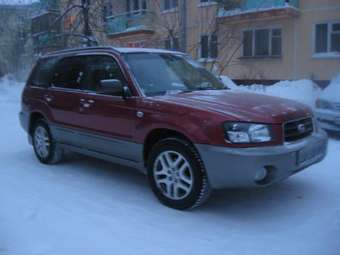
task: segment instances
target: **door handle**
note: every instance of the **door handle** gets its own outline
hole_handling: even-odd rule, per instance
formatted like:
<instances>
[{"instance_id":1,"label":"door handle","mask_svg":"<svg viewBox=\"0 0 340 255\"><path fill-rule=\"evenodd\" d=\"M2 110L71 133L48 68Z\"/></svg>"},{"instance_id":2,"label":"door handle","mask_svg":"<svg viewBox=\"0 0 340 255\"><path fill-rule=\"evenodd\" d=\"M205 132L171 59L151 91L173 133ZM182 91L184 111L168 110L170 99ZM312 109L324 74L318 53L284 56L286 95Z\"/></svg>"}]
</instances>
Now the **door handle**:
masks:
<instances>
[{"instance_id":1,"label":"door handle","mask_svg":"<svg viewBox=\"0 0 340 255\"><path fill-rule=\"evenodd\" d=\"M86 108L90 108L91 104L87 103L83 102L85 103L82 103L82 107Z\"/></svg>"},{"instance_id":2,"label":"door handle","mask_svg":"<svg viewBox=\"0 0 340 255\"><path fill-rule=\"evenodd\" d=\"M48 102L51 102L53 99L53 97L49 95L44 95L44 99Z\"/></svg>"},{"instance_id":3,"label":"door handle","mask_svg":"<svg viewBox=\"0 0 340 255\"><path fill-rule=\"evenodd\" d=\"M80 105L84 108L90 108L91 105L90 101L92 100L80 99ZM94 104L94 101L93 102Z\"/></svg>"}]
</instances>

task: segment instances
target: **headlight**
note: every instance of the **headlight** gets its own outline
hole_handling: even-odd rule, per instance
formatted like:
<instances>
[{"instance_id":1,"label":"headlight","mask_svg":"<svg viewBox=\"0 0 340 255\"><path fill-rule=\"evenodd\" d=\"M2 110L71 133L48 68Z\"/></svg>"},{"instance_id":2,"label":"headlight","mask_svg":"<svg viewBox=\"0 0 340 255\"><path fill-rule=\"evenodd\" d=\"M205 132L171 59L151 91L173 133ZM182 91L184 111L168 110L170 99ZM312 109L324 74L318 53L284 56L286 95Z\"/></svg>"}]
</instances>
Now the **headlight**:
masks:
<instances>
[{"instance_id":1,"label":"headlight","mask_svg":"<svg viewBox=\"0 0 340 255\"><path fill-rule=\"evenodd\" d=\"M228 122L224 124L225 135L225 139L232 143L236 143L240 144L245 143L262 143L269 142L273 140L271 126L266 125L262 124L248 123L242 123Z\"/></svg>"},{"instance_id":2,"label":"headlight","mask_svg":"<svg viewBox=\"0 0 340 255\"><path fill-rule=\"evenodd\" d=\"M329 102L325 100L321 99L317 99L316 103L316 107L322 109L331 109L333 108L332 103Z\"/></svg>"}]
</instances>

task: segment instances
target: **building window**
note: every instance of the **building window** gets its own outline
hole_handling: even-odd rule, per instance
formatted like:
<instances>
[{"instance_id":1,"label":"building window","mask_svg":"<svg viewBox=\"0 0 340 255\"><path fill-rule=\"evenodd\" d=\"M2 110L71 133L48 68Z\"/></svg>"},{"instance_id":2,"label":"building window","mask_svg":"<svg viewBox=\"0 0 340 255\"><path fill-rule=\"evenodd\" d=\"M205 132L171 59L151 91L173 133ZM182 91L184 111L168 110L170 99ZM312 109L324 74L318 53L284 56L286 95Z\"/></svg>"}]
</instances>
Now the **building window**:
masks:
<instances>
[{"instance_id":1,"label":"building window","mask_svg":"<svg viewBox=\"0 0 340 255\"><path fill-rule=\"evenodd\" d=\"M132 14L140 14L144 12L147 8L147 5L146 0L127 0L127 12L131 13Z\"/></svg>"},{"instance_id":2,"label":"building window","mask_svg":"<svg viewBox=\"0 0 340 255\"><path fill-rule=\"evenodd\" d=\"M253 55L253 32L252 30L250 31L244 31L243 34L243 56L246 57L252 57Z\"/></svg>"},{"instance_id":3,"label":"building window","mask_svg":"<svg viewBox=\"0 0 340 255\"><path fill-rule=\"evenodd\" d=\"M214 3L217 1L215 0L200 0L200 3Z\"/></svg>"},{"instance_id":4,"label":"building window","mask_svg":"<svg viewBox=\"0 0 340 255\"><path fill-rule=\"evenodd\" d=\"M201 50L201 58L207 59L209 58L214 59L218 57L218 39L217 35L212 35L210 36L206 35L202 35L201 38L200 46Z\"/></svg>"},{"instance_id":5,"label":"building window","mask_svg":"<svg viewBox=\"0 0 340 255\"><path fill-rule=\"evenodd\" d=\"M178 8L178 0L164 0L163 5L163 10L165 11L172 10Z\"/></svg>"},{"instance_id":6,"label":"building window","mask_svg":"<svg viewBox=\"0 0 340 255\"><path fill-rule=\"evenodd\" d=\"M217 4L217 1L215 0L199 0L199 2L198 7L202 7L209 6Z\"/></svg>"},{"instance_id":7,"label":"building window","mask_svg":"<svg viewBox=\"0 0 340 255\"><path fill-rule=\"evenodd\" d=\"M316 24L315 27L315 53L331 53L340 52L340 22L331 22L333 23L328 23Z\"/></svg>"},{"instance_id":8,"label":"building window","mask_svg":"<svg viewBox=\"0 0 340 255\"><path fill-rule=\"evenodd\" d=\"M168 37L165 41L165 49L174 50L179 50L179 41L178 37Z\"/></svg>"},{"instance_id":9,"label":"building window","mask_svg":"<svg viewBox=\"0 0 340 255\"><path fill-rule=\"evenodd\" d=\"M273 29L259 29L247 30L243 32L243 57L270 57L268 56L278 57L282 55L282 29L277 28Z\"/></svg>"},{"instance_id":10,"label":"building window","mask_svg":"<svg viewBox=\"0 0 340 255\"><path fill-rule=\"evenodd\" d=\"M109 2L105 4L104 3L102 11L103 17L103 21L106 22L107 18L113 15L113 9L112 4L113 3Z\"/></svg>"},{"instance_id":11,"label":"building window","mask_svg":"<svg viewBox=\"0 0 340 255\"><path fill-rule=\"evenodd\" d=\"M272 30L271 41L271 55L274 56L281 56L282 54L282 30L280 29L274 29Z\"/></svg>"}]
</instances>

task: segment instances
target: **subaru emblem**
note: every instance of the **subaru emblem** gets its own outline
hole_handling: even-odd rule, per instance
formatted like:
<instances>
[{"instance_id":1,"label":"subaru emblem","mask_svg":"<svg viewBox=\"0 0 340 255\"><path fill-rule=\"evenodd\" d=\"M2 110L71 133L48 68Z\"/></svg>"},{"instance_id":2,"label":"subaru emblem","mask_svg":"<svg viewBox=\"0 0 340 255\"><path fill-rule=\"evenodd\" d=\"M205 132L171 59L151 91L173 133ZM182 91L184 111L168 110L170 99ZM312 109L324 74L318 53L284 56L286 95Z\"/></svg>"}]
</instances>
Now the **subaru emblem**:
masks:
<instances>
[{"instance_id":1,"label":"subaru emblem","mask_svg":"<svg viewBox=\"0 0 340 255\"><path fill-rule=\"evenodd\" d=\"M300 133L304 133L306 130L306 126L303 124L299 124L297 128Z\"/></svg>"}]
</instances>

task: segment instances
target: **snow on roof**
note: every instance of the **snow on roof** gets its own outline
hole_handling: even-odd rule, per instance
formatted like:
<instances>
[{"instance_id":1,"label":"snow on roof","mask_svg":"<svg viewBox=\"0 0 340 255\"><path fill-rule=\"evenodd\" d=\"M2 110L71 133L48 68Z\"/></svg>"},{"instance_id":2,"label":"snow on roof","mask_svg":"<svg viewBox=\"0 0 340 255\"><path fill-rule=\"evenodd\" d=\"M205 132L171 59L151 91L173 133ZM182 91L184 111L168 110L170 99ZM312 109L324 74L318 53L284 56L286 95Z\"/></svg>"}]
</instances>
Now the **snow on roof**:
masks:
<instances>
[{"instance_id":1,"label":"snow on roof","mask_svg":"<svg viewBox=\"0 0 340 255\"><path fill-rule=\"evenodd\" d=\"M166 50L164 49L144 48L141 48L119 47L114 47L114 49L121 53L176 53L179 54L177 53L185 54L177 51Z\"/></svg>"},{"instance_id":2,"label":"snow on roof","mask_svg":"<svg viewBox=\"0 0 340 255\"><path fill-rule=\"evenodd\" d=\"M166 50L164 49L144 48L135 48L125 47L127 48L122 47L102 46L98 46L94 47L74 48L56 51L48 53L45 55L41 57L43 58L61 54L70 53L80 53L88 51L105 50L111 51L109 50L115 51L119 53L166 53L177 54L181 54L185 55L185 53L177 51Z\"/></svg>"},{"instance_id":3,"label":"snow on roof","mask_svg":"<svg viewBox=\"0 0 340 255\"><path fill-rule=\"evenodd\" d=\"M264 7L260 8L249 9L247 10L240 8L236 8L231 10L227 10L223 9L224 8L219 9L217 17L221 17L219 18L226 17L231 17L245 14L249 14L259 12L263 12L275 10L283 10L289 8L293 9L298 10L297 8L291 5L287 4L283 6Z\"/></svg>"}]
</instances>

